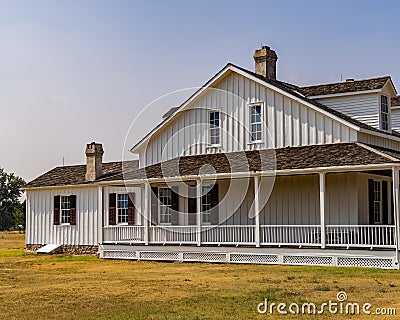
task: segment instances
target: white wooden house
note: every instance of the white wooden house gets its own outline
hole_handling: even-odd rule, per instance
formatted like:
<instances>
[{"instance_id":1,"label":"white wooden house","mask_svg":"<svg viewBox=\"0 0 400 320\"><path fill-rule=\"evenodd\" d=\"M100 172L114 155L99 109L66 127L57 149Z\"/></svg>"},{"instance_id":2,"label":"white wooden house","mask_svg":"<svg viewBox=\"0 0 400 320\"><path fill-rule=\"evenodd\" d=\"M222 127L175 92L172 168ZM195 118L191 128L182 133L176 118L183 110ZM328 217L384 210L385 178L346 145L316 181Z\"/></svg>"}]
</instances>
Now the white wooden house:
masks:
<instances>
[{"instance_id":1,"label":"white wooden house","mask_svg":"<svg viewBox=\"0 0 400 320\"><path fill-rule=\"evenodd\" d=\"M349 79L344 82L302 87L276 80L277 53L265 46L255 52L255 73L229 63L178 108L171 109L158 126L132 147L131 151L139 155L139 161L102 163L103 150L101 144L91 143L86 148L87 165L58 167L33 180L26 186L27 204L26 249L35 250L47 244L59 245L66 252L99 252L101 258L154 260L349 266L358 266L399 269L399 193L400 137L400 102L390 77L357 80Z\"/></svg>"}]
</instances>

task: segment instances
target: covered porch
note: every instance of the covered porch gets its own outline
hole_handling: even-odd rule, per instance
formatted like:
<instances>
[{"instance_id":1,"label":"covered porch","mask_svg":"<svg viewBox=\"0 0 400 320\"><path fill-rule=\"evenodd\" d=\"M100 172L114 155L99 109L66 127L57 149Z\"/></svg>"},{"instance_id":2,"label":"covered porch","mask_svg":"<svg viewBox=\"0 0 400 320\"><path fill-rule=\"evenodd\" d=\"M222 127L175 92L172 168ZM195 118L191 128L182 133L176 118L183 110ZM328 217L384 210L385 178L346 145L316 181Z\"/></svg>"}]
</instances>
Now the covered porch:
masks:
<instances>
[{"instance_id":1,"label":"covered porch","mask_svg":"<svg viewBox=\"0 0 400 320\"><path fill-rule=\"evenodd\" d=\"M279 175L273 178L256 174L250 177L236 177L232 179L205 179L148 183L142 185L143 211L136 213L141 216L134 225L122 224L109 225L105 216L106 224L103 228L103 244L177 245L240 246L269 247L274 246L337 248L395 249L397 245L396 237L398 233L396 227L398 184L391 182L398 180L398 169L392 168L384 170L338 172L323 171L296 175ZM160 194L169 189L168 198ZM211 185L208 192L204 193L204 188ZM192 190L196 193L192 198L189 194Z\"/></svg>"},{"instance_id":2,"label":"covered porch","mask_svg":"<svg viewBox=\"0 0 400 320\"><path fill-rule=\"evenodd\" d=\"M108 197L113 187L105 187L102 244L106 246L127 246L133 251L138 248L148 248L149 253L152 249L163 247L191 252L198 247L210 252L218 248L231 252L241 250L263 252L277 248L296 250L301 254L309 250L318 250L319 256L331 249L343 252L386 252L393 257L393 266L398 267L399 251L399 169L398 160L382 152L360 144L338 144L331 145L278 149L273 150L276 154L276 167L271 170L261 165L272 158L270 149L236 154L217 154L210 156L183 157L178 160L178 164L170 162L145 169L146 179L135 179L137 172L125 183L126 189L130 185L140 189L140 196L136 196L136 213L129 223L117 223L110 225ZM237 164L239 156L248 162L246 170ZM114 204L113 213L119 211Z\"/></svg>"}]
</instances>

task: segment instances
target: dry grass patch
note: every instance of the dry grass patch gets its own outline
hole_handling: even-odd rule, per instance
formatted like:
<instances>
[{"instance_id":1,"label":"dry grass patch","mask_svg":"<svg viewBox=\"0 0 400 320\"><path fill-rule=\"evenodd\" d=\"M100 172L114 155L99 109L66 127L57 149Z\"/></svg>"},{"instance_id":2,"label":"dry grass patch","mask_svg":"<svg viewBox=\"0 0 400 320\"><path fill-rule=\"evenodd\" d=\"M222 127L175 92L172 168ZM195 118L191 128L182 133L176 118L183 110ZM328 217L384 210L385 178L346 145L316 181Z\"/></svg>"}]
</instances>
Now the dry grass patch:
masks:
<instances>
[{"instance_id":1,"label":"dry grass patch","mask_svg":"<svg viewBox=\"0 0 400 320\"><path fill-rule=\"evenodd\" d=\"M272 316L257 314L256 305L267 297L270 301L290 303L295 302L300 303L308 301L316 304L336 299L336 292L343 290L347 292L349 300L362 303L367 302L380 307L396 307L400 313L399 291L400 281L400 272L357 268L294 267L284 266L170 263L106 260L101 260L95 257L79 256L20 254L23 247L23 235L8 233L0 235L0 312L3 319L192 319L265 319ZM351 319L347 316L325 314L321 316L308 316L303 319ZM274 316L272 318L293 319L299 318L294 316ZM371 319L371 316L353 316L353 319ZM13 255L6 243L10 244L10 248L17 251ZM392 316L381 319L397 319ZM9 253L1 256L1 252Z\"/></svg>"}]
</instances>

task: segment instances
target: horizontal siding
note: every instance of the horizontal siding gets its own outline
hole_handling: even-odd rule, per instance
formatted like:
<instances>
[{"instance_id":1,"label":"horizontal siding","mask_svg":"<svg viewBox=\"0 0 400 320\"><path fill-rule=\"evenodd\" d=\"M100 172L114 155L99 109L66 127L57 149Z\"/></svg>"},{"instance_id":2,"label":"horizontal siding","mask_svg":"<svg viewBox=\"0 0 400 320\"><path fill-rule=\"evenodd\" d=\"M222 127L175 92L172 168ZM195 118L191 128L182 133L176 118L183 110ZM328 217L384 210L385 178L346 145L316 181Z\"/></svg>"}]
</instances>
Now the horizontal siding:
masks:
<instances>
[{"instance_id":1,"label":"horizontal siding","mask_svg":"<svg viewBox=\"0 0 400 320\"><path fill-rule=\"evenodd\" d=\"M394 150L400 151L400 142L395 140L391 140L386 138L373 135L364 133L358 133L358 141L366 144L378 146Z\"/></svg>"},{"instance_id":2,"label":"horizontal siding","mask_svg":"<svg viewBox=\"0 0 400 320\"><path fill-rule=\"evenodd\" d=\"M196 100L192 102L192 107L183 113L149 140L147 147L143 148L139 157L141 166L154 164L183 155L193 155L214 152L227 152L247 150L251 150L255 148L251 141L249 129L250 125L250 113L249 104L262 102L263 134L263 142L255 147L260 148L280 148L290 146L299 146L337 142L356 141L356 132L343 124L273 90L267 88L243 76L233 73L228 77L221 81L217 87L209 90ZM221 147L217 149L208 149L208 112L213 109L221 111Z\"/></svg>"},{"instance_id":3,"label":"horizontal siding","mask_svg":"<svg viewBox=\"0 0 400 320\"><path fill-rule=\"evenodd\" d=\"M98 215L98 188L68 188L60 190L55 190L27 191L27 215L26 244L47 244L52 243L56 244L77 245L97 245L99 240L98 233L98 224L100 223ZM68 225L53 225L54 196L59 195L70 195L72 194L77 196L76 221L76 225L72 226Z\"/></svg>"},{"instance_id":4,"label":"horizontal siding","mask_svg":"<svg viewBox=\"0 0 400 320\"><path fill-rule=\"evenodd\" d=\"M393 109L392 108L391 113L392 129L400 132L400 109Z\"/></svg>"},{"instance_id":5,"label":"horizontal siding","mask_svg":"<svg viewBox=\"0 0 400 320\"><path fill-rule=\"evenodd\" d=\"M325 98L315 99L319 102L331 108L354 118L371 126L379 129L379 94L366 94L364 95L343 96L341 97Z\"/></svg>"}]
</instances>

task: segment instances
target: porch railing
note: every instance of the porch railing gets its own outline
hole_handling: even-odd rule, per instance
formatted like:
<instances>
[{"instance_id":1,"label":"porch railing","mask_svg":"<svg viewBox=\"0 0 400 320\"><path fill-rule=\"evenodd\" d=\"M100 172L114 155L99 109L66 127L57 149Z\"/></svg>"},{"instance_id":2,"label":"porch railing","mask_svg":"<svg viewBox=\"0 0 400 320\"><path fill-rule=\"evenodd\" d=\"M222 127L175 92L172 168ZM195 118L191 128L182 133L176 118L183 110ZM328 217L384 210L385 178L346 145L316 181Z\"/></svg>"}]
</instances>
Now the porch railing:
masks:
<instances>
[{"instance_id":1,"label":"porch railing","mask_svg":"<svg viewBox=\"0 0 400 320\"><path fill-rule=\"evenodd\" d=\"M221 225L217 226L201 226L200 243L198 237L199 235L197 226L149 226L149 243L166 244L188 244L239 245L256 245L255 229L255 225ZM395 227L392 225L327 225L325 228L325 239L327 247L366 247L395 248ZM321 225L262 225L260 228L260 245L316 246L321 246ZM104 243L145 243L145 226L107 226L103 228L103 239Z\"/></svg>"},{"instance_id":2,"label":"porch railing","mask_svg":"<svg viewBox=\"0 0 400 320\"><path fill-rule=\"evenodd\" d=\"M168 243L181 244L196 243L197 239L196 230L196 226L152 226L148 229L150 229L150 237L149 242L156 243L161 243L165 244Z\"/></svg>"},{"instance_id":3,"label":"porch railing","mask_svg":"<svg viewBox=\"0 0 400 320\"><path fill-rule=\"evenodd\" d=\"M255 240L254 233L254 225L237 225L235 226L222 225L218 226L202 226L201 231L201 243L208 244L231 244L254 245Z\"/></svg>"},{"instance_id":4,"label":"porch railing","mask_svg":"<svg viewBox=\"0 0 400 320\"><path fill-rule=\"evenodd\" d=\"M144 226L107 226L103 228L103 242L107 243L108 242L117 243L115 242L122 243L140 243L144 242Z\"/></svg>"},{"instance_id":5,"label":"porch railing","mask_svg":"<svg viewBox=\"0 0 400 320\"><path fill-rule=\"evenodd\" d=\"M395 227L391 225L384 225L380 226L374 225L328 225L326 228L326 246L333 246L356 247L395 247Z\"/></svg>"},{"instance_id":6,"label":"porch railing","mask_svg":"<svg viewBox=\"0 0 400 320\"><path fill-rule=\"evenodd\" d=\"M320 225L261 225L260 228L260 241L261 245L295 245L320 246L321 242L321 230Z\"/></svg>"}]
</instances>

